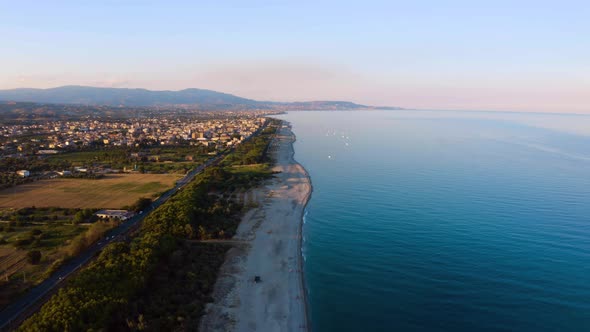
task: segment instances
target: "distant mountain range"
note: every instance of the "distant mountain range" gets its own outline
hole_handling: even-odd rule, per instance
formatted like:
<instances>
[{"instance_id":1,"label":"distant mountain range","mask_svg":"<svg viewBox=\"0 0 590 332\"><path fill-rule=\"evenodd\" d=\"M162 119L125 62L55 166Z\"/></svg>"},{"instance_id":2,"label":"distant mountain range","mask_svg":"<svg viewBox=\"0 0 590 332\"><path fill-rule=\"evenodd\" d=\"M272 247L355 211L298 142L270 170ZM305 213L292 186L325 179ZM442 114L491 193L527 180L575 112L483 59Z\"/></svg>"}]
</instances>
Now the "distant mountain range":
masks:
<instances>
[{"instance_id":1,"label":"distant mountain range","mask_svg":"<svg viewBox=\"0 0 590 332\"><path fill-rule=\"evenodd\" d=\"M0 90L0 101L11 102L27 102L61 104L99 105L122 107L169 107L190 108L202 110L248 110L263 109L286 110L350 110L373 109L402 109L397 107L380 107L361 105L344 101L326 101L294 102L290 103L258 101L224 93L203 89L188 89L177 91L155 91L144 89L112 88L104 88L81 86L64 86L47 89L39 89L25 88L6 90Z\"/></svg>"}]
</instances>

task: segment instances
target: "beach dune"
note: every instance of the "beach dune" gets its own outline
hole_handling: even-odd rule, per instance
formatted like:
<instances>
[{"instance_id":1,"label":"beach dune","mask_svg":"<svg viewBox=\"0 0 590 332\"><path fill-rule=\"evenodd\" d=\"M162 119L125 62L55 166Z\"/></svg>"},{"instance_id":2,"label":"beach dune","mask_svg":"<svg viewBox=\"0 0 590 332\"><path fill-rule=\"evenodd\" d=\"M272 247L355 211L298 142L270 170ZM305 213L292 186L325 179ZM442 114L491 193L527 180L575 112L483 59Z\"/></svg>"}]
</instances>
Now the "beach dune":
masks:
<instances>
[{"instance_id":1,"label":"beach dune","mask_svg":"<svg viewBox=\"0 0 590 332\"><path fill-rule=\"evenodd\" d=\"M283 123L269 149L276 159L274 171L280 172L273 181L250 192L258 206L246 213L233 240L234 246L228 253L220 272L213 296L214 302L208 305L200 327L201 331L308 331L306 301L302 269L301 242L301 232L304 209L311 193L311 182L305 169L294 160L293 144L295 137L288 124Z\"/></svg>"}]
</instances>

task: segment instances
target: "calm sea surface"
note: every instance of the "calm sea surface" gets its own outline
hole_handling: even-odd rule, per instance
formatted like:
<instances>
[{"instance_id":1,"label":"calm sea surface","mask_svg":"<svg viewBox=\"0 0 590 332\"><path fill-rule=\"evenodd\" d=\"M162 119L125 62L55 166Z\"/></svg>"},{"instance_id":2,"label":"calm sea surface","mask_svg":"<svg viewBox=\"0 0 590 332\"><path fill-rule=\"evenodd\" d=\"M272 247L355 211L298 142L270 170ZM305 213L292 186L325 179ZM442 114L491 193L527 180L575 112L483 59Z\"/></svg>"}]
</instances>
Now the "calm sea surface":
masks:
<instances>
[{"instance_id":1,"label":"calm sea surface","mask_svg":"<svg viewBox=\"0 0 590 332\"><path fill-rule=\"evenodd\" d=\"M365 112L293 112L281 117L292 123L297 138L295 158L309 171L314 187L304 227L305 276L308 288L313 331L590 331L590 116L468 112L391 111Z\"/></svg>"}]
</instances>

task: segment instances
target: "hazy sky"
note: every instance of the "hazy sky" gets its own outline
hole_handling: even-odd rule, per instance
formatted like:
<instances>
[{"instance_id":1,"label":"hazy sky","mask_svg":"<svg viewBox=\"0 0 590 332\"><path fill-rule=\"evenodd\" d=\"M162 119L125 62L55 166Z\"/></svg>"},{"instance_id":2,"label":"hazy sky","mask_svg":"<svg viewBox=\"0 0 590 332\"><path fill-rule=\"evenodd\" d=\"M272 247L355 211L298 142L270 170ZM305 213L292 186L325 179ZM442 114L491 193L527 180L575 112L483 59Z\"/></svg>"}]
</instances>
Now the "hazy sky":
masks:
<instances>
[{"instance_id":1,"label":"hazy sky","mask_svg":"<svg viewBox=\"0 0 590 332\"><path fill-rule=\"evenodd\" d=\"M494 0L432 1L307 1L301 0L279 1L11 1L0 0L0 88L31 87L50 87L73 84L112 87L139 87L151 89L182 89L192 87L213 89L255 99L288 101L323 99L348 100L366 104L441 109L492 109L590 113L590 1Z\"/></svg>"}]
</instances>

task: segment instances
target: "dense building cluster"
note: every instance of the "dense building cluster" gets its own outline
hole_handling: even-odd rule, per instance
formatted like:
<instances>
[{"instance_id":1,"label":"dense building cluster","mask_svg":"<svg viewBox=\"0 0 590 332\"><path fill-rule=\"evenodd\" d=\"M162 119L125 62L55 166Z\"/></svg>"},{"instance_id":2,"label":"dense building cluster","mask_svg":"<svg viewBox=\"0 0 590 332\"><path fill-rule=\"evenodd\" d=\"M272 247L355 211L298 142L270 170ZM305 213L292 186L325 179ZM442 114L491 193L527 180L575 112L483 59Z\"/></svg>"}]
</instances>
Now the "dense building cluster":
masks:
<instances>
[{"instance_id":1,"label":"dense building cluster","mask_svg":"<svg viewBox=\"0 0 590 332\"><path fill-rule=\"evenodd\" d=\"M36 154L54 154L64 151L96 146L109 147L126 146L130 147L164 145L192 145L201 144L207 146L214 146L220 149L235 145L250 135L263 125L266 119L256 114L242 113L244 114L211 119L162 117L147 117L118 120L105 120L49 121L44 123L28 124L0 125L0 154L5 157L15 157Z\"/></svg>"}]
</instances>

